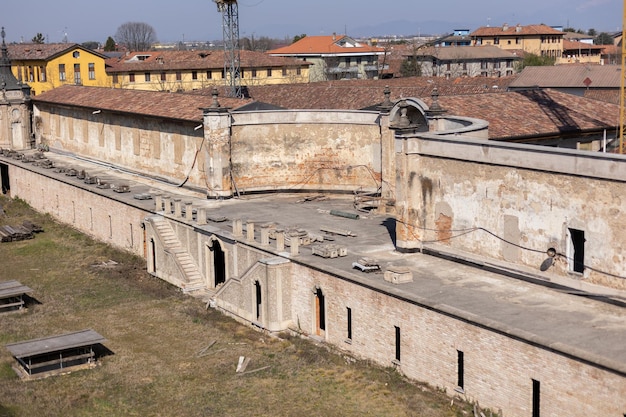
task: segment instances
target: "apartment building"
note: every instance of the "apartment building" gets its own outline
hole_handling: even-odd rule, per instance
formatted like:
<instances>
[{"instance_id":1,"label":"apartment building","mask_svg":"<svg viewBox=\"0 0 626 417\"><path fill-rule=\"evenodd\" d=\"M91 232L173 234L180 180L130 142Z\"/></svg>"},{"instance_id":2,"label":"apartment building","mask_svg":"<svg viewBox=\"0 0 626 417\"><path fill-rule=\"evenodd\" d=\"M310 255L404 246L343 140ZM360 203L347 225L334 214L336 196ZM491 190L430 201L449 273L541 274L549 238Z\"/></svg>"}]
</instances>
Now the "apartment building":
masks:
<instances>
[{"instance_id":1,"label":"apartment building","mask_svg":"<svg viewBox=\"0 0 626 417\"><path fill-rule=\"evenodd\" d=\"M557 59L561 57L563 53L563 42L564 32L543 24L521 26L523 25L510 26L506 23L501 26L493 27L488 26L478 28L470 34L472 45L494 45L506 50L521 50L525 52Z\"/></svg>"}]
</instances>

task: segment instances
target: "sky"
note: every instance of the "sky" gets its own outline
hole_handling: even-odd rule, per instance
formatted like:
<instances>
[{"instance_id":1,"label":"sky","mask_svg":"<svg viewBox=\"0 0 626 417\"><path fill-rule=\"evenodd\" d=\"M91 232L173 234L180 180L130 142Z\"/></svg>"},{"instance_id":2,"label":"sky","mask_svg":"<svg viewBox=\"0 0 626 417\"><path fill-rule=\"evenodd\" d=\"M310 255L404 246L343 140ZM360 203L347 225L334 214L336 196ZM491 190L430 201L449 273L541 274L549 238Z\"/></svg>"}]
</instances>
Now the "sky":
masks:
<instances>
[{"instance_id":1,"label":"sky","mask_svg":"<svg viewBox=\"0 0 626 417\"><path fill-rule=\"evenodd\" d=\"M585 30L593 28L598 32L622 31L624 0L462 0L441 0L429 2L413 0L323 0L305 1L283 0L238 0L239 27L240 37L268 37L280 39L291 39L296 35L329 35L335 33L361 37L420 35L439 35L451 32L455 29L476 29L482 26L500 26L505 23L526 25L542 23ZM127 22L144 22L154 27L159 42L198 41L222 40L221 16L213 0L108 0L101 2L89 2L73 0L30 0L29 2L7 1L0 5L0 25L5 27L7 42L28 42L38 33L42 33L49 43L66 41L74 43L93 41L104 43L109 36L113 36L120 25Z\"/></svg>"}]
</instances>

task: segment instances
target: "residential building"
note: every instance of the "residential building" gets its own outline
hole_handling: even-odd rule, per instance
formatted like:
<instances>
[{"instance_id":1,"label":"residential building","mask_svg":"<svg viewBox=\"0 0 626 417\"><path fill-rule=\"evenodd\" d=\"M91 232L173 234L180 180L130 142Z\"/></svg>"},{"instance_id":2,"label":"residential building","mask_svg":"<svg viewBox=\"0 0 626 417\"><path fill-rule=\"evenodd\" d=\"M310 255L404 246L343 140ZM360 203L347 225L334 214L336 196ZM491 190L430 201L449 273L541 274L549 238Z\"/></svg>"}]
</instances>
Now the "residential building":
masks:
<instances>
[{"instance_id":1,"label":"residential building","mask_svg":"<svg viewBox=\"0 0 626 417\"><path fill-rule=\"evenodd\" d=\"M28 84L31 88L31 94L34 96L66 84L107 87L111 85L110 77L107 75L105 62L107 57L99 52L88 49L78 44L58 43L41 44L35 43L8 44L8 52L14 74L19 81Z\"/></svg>"},{"instance_id":2,"label":"residential building","mask_svg":"<svg viewBox=\"0 0 626 417\"><path fill-rule=\"evenodd\" d=\"M520 26L522 25L510 26L504 23L502 26L494 27L489 26L478 28L470 34L472 41L472 45L494 45L500 48L511 50L515 49L541 56L545 56L557 59L561 57L563 53L563 42L564 32L558 30L543 24Z\"/></svg>"},{"instance_id":3,"label":"residential building","mask_svg":"<svg viewBox=\"0 0 626 417\"><path fill-rule=\"evenodd\" d=\"M196 90L212 86L223 85L228 82L224 67L225 59L223 50L206 50L188 51L160 50L158 51L136 52L128 53L122 56L109 59L107 71L112 78L112 85L117 88L154 91L171 91L175 92ZM304 83L309 81L309 68L310 64L299 60L282 57L276 57L260 52L240 50L241 82L242 86L290 83Z\"/></svg>"},{"instance_id":4,"label":"residential building","mask_svg":"<svg viewBox=\"0 0 626 417\"><path fill-rule=\"evenodd\" d=\"M587 64L604 64L602 57L603 50L605 49L605 45L596 45L578 41L572 41L564 38L563 43L563 55L556 60L556 64L576 64L580 63Z\"/></svg>"},{"instance_id":5,"label":"residential building","mask_svg":"<svg viewBox=\"0 0 626 417\"><path fill-rule=\"evenodd\" d=\"M451 35L442 38L438 40L435 44L435 46L445 46L443 47L452 46L471 46L470 29L455 29Z\"/></svg>"},{"instance_id":6,"label":"residential building","mask_svg":"<svg viewBox=\"0 0 626 417\"><path fill-rule=\"evenodd\" d=\"M294 58L311 63L309 78L311 82L331 80L350 79L366 79L377 78L385 68L385 49L360 42L348 36L334 34L330 36L306 36L290 45L268 51L268 55Z\"/></svg>"},{"instance_id":7,"label":"residential building","mask_svg":"<svg viewBox=\"0 0 626 417\"><path fill-rule=\"evenodd\" d=\"M492 45L478 46L440 47L419 48L414 51L410 51L404 56L404 60L417 63L423 76L434 76L450 78L456 78L462 76L474 77L478 76L491 77L512 76L515 71L515 63L522 59L514 53L504 50Z\"/></svg>"}]
</instances>

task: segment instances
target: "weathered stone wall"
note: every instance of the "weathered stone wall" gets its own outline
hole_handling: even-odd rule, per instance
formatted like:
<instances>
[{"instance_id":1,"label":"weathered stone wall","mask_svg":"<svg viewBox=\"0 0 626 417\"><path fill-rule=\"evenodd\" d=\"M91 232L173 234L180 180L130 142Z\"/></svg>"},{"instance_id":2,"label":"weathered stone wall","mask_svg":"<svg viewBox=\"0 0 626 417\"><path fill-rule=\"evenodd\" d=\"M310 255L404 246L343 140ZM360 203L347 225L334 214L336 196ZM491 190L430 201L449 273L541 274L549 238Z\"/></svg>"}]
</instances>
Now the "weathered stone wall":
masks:
<instances>
[{"instance_id":1,"label":"weathered stone wall","mask_svg":"<svg viewBox=\"0 0 626 417\"><path fill-rule=\"evenodd\" d=\"M446 311L441 311L367 288L294 263L293 267L292 310L295 330L308 334L315 334L316 320L314 288L318 287L325 296L326 330L323 336L324 340L358 357L370 359L383 366L394 367L407 376L445 390L450 395L458 395L495 411L502 410L504 416L530 416L532 401L532 379L541 383L541 415L553 416L621 415L626 407L626 399L622 394L626 389L626 378L603 368L560 354L557 349L473 323L472 319ZM464 385L463 394L457 391L457 351L464 352ZM400 328L401 359L395 362L396 342L395 325ZM351 308L352 326L352 339L347 341L347 308Z\"/></svg>"},{"instance_id":2,"label":"weathered stone wall","mask_svg":"<svg viewBox=\"0 0 626 417\"><path fill-rule=\"evenodd\" d=\"M44 213L48 213L61 222L65 223L96 239L140 256L144 257L144 237L141 225L148 212L92 192L21 168L17 165L9 165L9 172L11 195L25 201L36 210Z\"/></svg>"},{"instance_id":3,"label":"weathered stone wall","mask_svg":"<svg viewBox=\"0 0 626 417\"><path fill-rule=\"evenodd\" d=\"M203 130L194 130L198 123L178 121L162 121L161 119L103 112L95 114L88 109L69 108L38 103L34 108L35 117L40 118L41 123L36 132L37 142L46 144L50 147L114 165L175 183L182 183L189 174L188 185L204 188L205 180L202 168L204 154L198 152L203 140Z\"/></svg>"},{"instance_id":4,"label":"weathered stone wall","mask_svg":"<svg viewBox=\"0 0 626 417\"><path fill-rule=\"evenodd\" d=\"M471 256L478 256L525 266L540 274L539 267L546 258L546 250L553 247L561 255L545 275L569 278L568 285L578 287L590 283L621 290L626 289L626 256L621 249L626 246L626 236L620 231L626 228L624 196L626 192L626 171L620 168L626 161L623 156L547 148L537 146L504 144L426 136L422 138L398 139L400 178L397 185L399 191L398 246L405 249L417 249L424 246L441 246L462 251ZM573 271L574 246L570 228L584 232L584 263L587 267L580 273Z\"/></svg>"},{"instance_id":5,"label":"weathered stone wall","mask_svg":"<svg viewBox=\"0 0 626 417\"><path fill-rule=\"evenodd\" d=\"M222 111L204 114L204 129L195 130L198 126L197 122L165 120L143 116L119 114L106 112L94 113L88 109L62 107L39 103L34 108L35 116L41 121L37 129L37 141L53 148L139 172L177 184L185 182L187 186L205 189L210 197L231 197L237 192L288 190L301 190L352 191L358 189L375 191L380 187L382 166L381 133L377 112L335 111L291 111L226 113Z\"/></svg>"},{"instance_id":6,"label":"weathered stone wall","mask_svg":"<svg viewBox=\"0 0 626 417\"><path fill-rule=\"evenodd\" d=\"M296 191L305 189L334 191L377 190L381 181L381 132L377 122L378 112L322 111L283 111L279 112L247 113L235 114L231 142L231 152L233 175L238 189L251 191L282 190Z\"/></svg>"}]
</instances>

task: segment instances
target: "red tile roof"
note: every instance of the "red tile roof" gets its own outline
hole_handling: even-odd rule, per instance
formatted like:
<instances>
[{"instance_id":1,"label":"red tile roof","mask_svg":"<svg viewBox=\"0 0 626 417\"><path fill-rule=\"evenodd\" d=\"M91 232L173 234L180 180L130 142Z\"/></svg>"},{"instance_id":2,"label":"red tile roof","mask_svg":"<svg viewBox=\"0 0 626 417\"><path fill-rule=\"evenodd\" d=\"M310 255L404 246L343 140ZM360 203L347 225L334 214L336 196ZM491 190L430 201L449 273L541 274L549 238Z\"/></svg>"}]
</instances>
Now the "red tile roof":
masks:
<instances>
[{"instance_id":1,"label":"red tile roof","mask_svg":"<svg viewBox=\"0 0 626 417\"><path fill-rule=\"evenodd\" d=\"M40 103L46 103L81 107L86 108L163 118L197 122L202 120L202 108L209 108L212 103L212 98L209 94L204 96L175 93L130 90L99 87L90 87L70 85L65 85L33 97L32 100L35 104ZM221 96L218 100L221 107L237 108L252 102L248 99L238 99Z\"/></svg>"},{"instance_id":2,"label":"red tile roof","mask_svg":"<svg viewBox=\"0 0 626 417\"><path fill-rule=\"evenodd\" d=\"M157 71L190 70L224 69L225 52L221 50L203 50L199 51L161 51L133 52L120 57L107 59L107 73L124 73L136 71ZM242 68L262 68L307 67L309 63L297 59L282 57L274 57L262 52L242 50L240 54L240 64ZM140 61L139 57L144 57Z\"/></svg>"},{"instance_id":3,"label":"red tile roof","mask_svg":"<svg viewBox=\"0 0 626 417\"><path fill-rule=\"evenodd\" d=\"M527 25L523 26L519 25L515 26L511 26L504 24L506 25L493 27L489 26L485 27L481 27L470 33L470 37L515 36L526 36L549 35L558 35L563 36L564 32L555 29L543 24L533 25Z\"/></svg>"},{"instance_id":4,"label":"red tile roof","mask_svg":"<svg viewBox=\"0 0 626 417\"><path fill-rule=\"evenodd\" d=\"M431 96L434 86L438 88L440 105L447 110L447 114L483 119L489 122L489 139L519 140L535 136L557 136L565 133L614 128L618 123L619 105L605 103L598 105L599 101L551 90L530 90L504 93L507 79L463 78L455 80L417 77L385 80L365 80L339 81L320 83L249 87L252 99L234 99L225 97L223 86L219 101L222 107L242 108L257 101L292 109L353 109L374 108L384 100L384 88L389 85L392 101L407 97L420 98L430 106L432 100ZM34 103L50 103L188 121L199 122L202 118L201 108L208 108L213 101L209 89L191 93L168 93L67 85L32 98ZM494 82L502 82L498 88L492 88Z\"/></svg>"},{"instance_id":5,"label":"red tile roof","mask_svg":"<svg viewBox=\"0 0 626 417\"><path fill-rule=\"evenodd\" d=\"M602 45L595 45L578 41L574 41L565 39L563 39L563 51L569 50L573 50L578 51L578 50L587 51L591 50L598 51L602 50L605 47Z\"/></svg>"},{"instance_id":6,"label":"red tile roof","mask_svg":"<svg viewBox=\"0 0 626 417\"><path fill-rule=\"evenodd\" d=\"M618 124L618 106L609 104L598 105L597 101L553 90L529 90L514 92L507 92L496 94L478 94L470 96L439 96L439 104L447 110L449 114L483 119L489 121L489 139L518 139L540 135L559 135L570 132L608 128L615 128ZM432 100L425 100L429 104Z\"/></svg>"},{"instance_id":7,"label":"red tile roof","mask_svg":"<svg viewBox=\"0 0 626 417\"><path fill-rule=\"evenodd\" d=\"M40 44L36 43L22 43L18 44L8 44L7 47L8 54L10 59L22 61L29 60L42 60L46 61L54 58L59 55L71 50L80 49L101 57L106 58L104 55L96 51L85 48L79 44L57 43Z\"/></svg>"},{"instance_id":8,"label":"red tile roof","mask_svg":"<svg viewBox=\"0 0 626 417\"><path fill-rule=\"evenodd\" d=\"M514 77L488 78L484 77L462 78L447 80L442 77L409 77L373 80L345 80L300 84L290 84L267 86L249 86L248 91L252 99L284 108L291 109L363 109L378 105L384 100L383 91L387 85L391 88L391 100L406 97L429 97L436 86L440 95L476 94L489 93L505 90L514 78ZM187 93L210 95L210 90L206 89Z\"/></svg>"},{"instance_id":9,"label":"red tile roof","mask_svg":"<svg viewBox=\"0 0 626 417\"><path fill-rule=\"evenodd\" d=\"M273 55L284 55L295 56L333 54L380 54L384 53L384 48L372 46L358 42L344 35L333 35L331 36L307 36L288 46L268 51L267 53Z\"/></svg>"}]
</instances>

